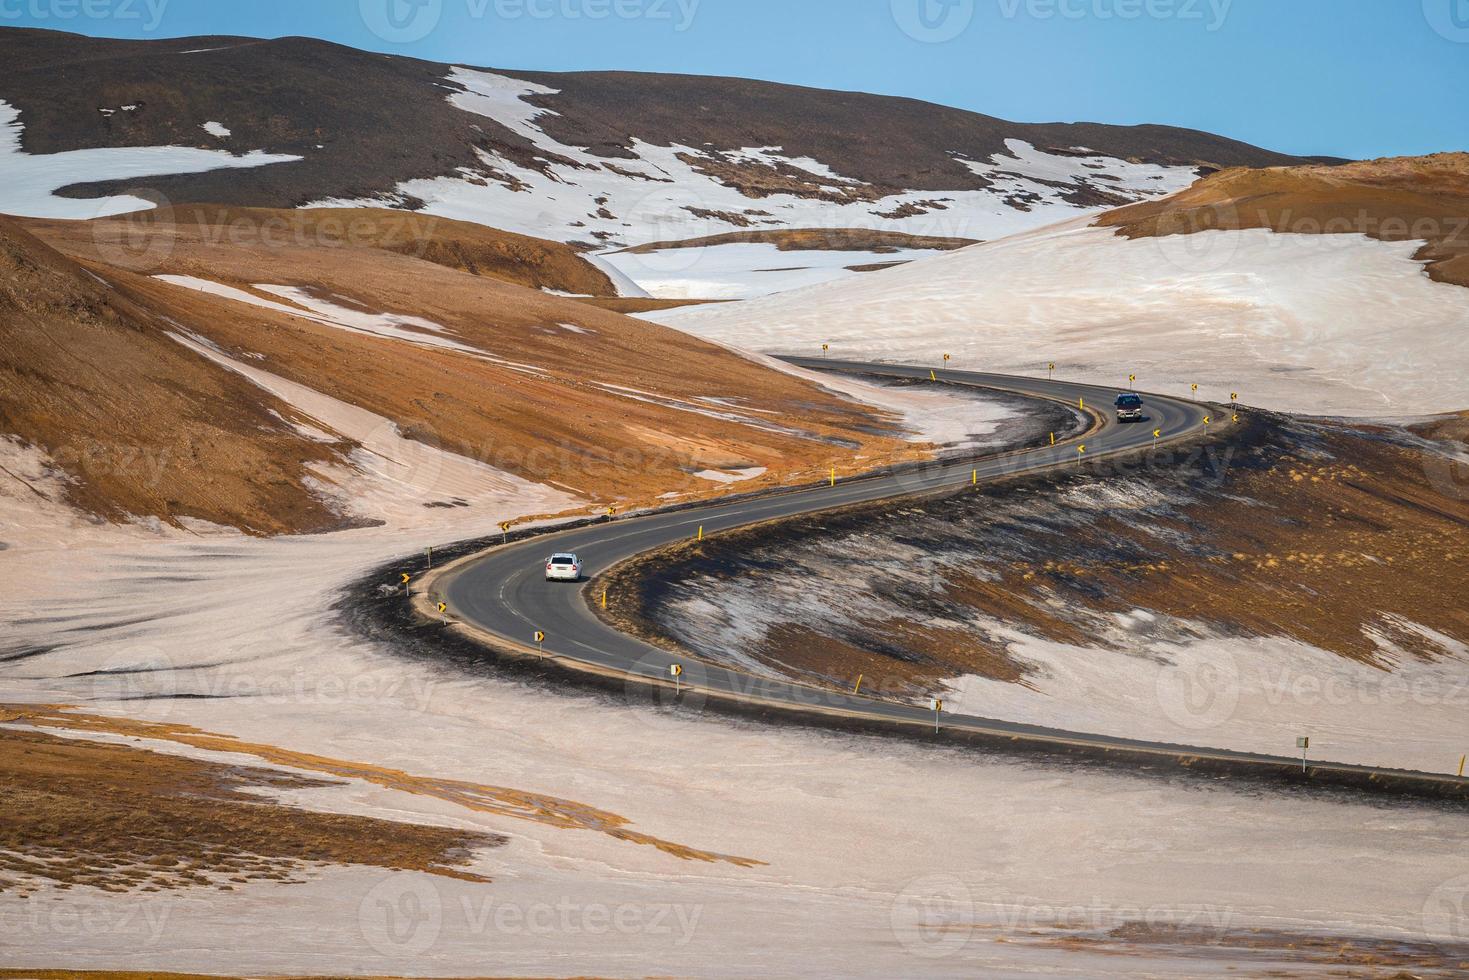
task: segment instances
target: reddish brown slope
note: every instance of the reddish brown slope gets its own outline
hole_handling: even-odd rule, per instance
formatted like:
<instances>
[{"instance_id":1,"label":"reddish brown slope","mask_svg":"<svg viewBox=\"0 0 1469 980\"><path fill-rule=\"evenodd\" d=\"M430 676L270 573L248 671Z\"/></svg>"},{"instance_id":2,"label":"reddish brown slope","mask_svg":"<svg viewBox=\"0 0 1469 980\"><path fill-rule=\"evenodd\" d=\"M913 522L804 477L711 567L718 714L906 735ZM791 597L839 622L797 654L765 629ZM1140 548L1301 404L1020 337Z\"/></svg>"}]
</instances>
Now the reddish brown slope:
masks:
<instances>
[{"instance_id":1,"label":"reddish brown slope","mask_svg":"<svg viewBox=\"0 0 1469 980\"><path fill-rule=\"evenodd\" d=\"M110 288L31 236L12 219L0 218L0 432L41 447L63 468L69 481L67 496L78 507L114 520L145 516L202 518L261 532L306 531L339 525L340 519L307 491L303 482L307 465L336 457L331 447L304 440L270 410L290 415L289 409L235 375L195 356L163 335L157 315L139 303L129 288Z\"/></svg>"}]
</instances>

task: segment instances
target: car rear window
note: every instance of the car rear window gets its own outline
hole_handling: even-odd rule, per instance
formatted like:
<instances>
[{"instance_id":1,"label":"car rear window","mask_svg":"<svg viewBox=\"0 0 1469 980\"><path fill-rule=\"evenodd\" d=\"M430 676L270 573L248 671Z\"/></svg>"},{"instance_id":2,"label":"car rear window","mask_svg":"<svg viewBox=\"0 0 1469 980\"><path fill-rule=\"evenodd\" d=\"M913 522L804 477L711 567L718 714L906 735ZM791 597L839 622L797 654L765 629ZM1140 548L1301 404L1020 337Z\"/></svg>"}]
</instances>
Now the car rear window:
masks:
<instances>
[{"instance_id":1,"label":"car rear window","mask_svg":"<svg viewBox=\"0 0 1469 980\"><path fill-rule=\"evenodd\" d=\"M557 565L572 565L575 563L573 558L562 556L552 558L552 564Z\"/></svg>"}]
</instances>

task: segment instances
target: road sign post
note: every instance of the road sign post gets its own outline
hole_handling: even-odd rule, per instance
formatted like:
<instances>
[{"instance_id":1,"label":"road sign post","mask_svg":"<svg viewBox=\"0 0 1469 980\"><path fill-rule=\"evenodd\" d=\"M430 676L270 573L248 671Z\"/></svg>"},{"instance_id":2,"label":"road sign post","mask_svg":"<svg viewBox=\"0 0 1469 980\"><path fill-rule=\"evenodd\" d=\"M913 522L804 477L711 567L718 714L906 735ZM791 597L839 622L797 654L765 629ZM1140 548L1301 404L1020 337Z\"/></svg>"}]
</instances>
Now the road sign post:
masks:
<instances>
[{"instance_id":1,"label":"road sign post","mask_svg":"<svg viewBox=\"0 0 1469 980\"><path fill-rule=\"evenodd\" d=\"M682 665L678 664L672 664L669 669L670 675L675 679L676 695L681 694L681 678L683 671Z\"/></svg>"},{"instance_id":2,"label":"road sign post","mask_svg":"<svg viewBox=\"0 0 1469 980\"><path fill-rule=\"evenodd\" d=\"M1301 751L1302 763L1302 773L1307 772L1307 751L1310 745L1310 738L1302 736L1297 738L1296 742L1297 746Z\"/></svg>"},{"instance_id":3,"label":"road sign post","mask_svg":"<svg viewBox=\"0 0 1469 980\"><path fill-rule=\"evenodd\" d=\"M1053 376L1055 368L1054 362L1048 362L1048 380L1053 380Z\"/></svg>"},{"instance_id":4,"label":"road sign post","mask_svg":"<svg viewBox=\"0 0 1469 980\"><path fill-rule=\"evenodd\" d=\"M432 571L433 551L432 545L426 548L427 564L428 569Z\"/></svg>"},{"instance_id":5,"label":"road sign post","mask_svg":"<svg viewBox=\"0 0 1469 980\"><path fill-rule=\"evenodd\" d=\"M544 656L543 645L546 635L543 631L537 630L534 635L535 640L537 645L538 655Z\"/></svg>"},{"instance_id":6,"label":"road sign post","mask_svg":"<svg viewBox=\"0 0 1469 980\"><path fill-rule=\"evenodd\" d=\"M942 699L935 698L931 700L930 706L934 714L934 732L938 735L940 728L940 714L943 709L943 703Z\"/></svg>"}]
</instances>

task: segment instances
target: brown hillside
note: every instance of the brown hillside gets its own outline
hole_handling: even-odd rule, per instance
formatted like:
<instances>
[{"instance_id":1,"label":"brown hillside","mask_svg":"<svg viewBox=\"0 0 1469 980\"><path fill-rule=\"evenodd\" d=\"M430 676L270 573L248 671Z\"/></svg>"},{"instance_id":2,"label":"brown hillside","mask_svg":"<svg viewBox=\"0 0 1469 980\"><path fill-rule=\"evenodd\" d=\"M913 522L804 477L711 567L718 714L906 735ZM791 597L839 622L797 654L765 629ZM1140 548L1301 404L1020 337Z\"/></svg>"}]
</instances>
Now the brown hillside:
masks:
<instances>
[{"instance_id":1,"label":"brown hillside","mask_svg":"<svg viewBox=\"0 0 1469 980\"><path fill-rule=\"evenodd\" d=\"M916 451L893 432L891 418L684 334L572 300L454 269L372 244L280 241L240 223L231 243L220 244L205 224L180 224L144 215L89 222L29 222L26 226L69 258L60 258L10 222L5 225L13 260L5 272L12 304L4 319L4 429L47 449L75 480L74 501L103 516L196 516L256 531L308 530L330 525L335 517L300 484L308 463L339 458L336 448L302 440L268 410L293 418L291 409L169 339L167 331L190 330L246 363L393 420L406 435L537 482L557 483L589 500L648 503L667 491L704 496L729 490L692 474L705 469L764 466L766 485L834 466L850 472L854 456L905 458ZM251 291L255 284L294 286L349 310L426 317L471 354L361 333L160 281L159 274L187 275ZM163 476L84 465L76 448L97 443L124 454L137 447L166 461ZM26 297L46 297L46 320L21 314ZM241 222L289 217L255 212L235 214Z\"/></svg>"},{"instance_id":2,"label":"brown hillside","mask_svg":"<svg viewBox=\"0 0 1469 980\"><path fill-rule=\"evenodd\" d=\"M1437 281L1469 286L1469 153L1442 153L1423 157L1382 159L1331 167L1307 166L1261 170L1234 169L1218 173L1169 198L1123 207L1099 217L1097 225L1116 227L1123 236L1134 238L1190 233L1202 230L1267 228L1277 232L1311 234L1355 233L1386 241L1423 240L1427 243L1415 256L1428 264L1428 274Z\"/></svg>"},{"instance_id":3,"label":"brown hillside","mask_svg":"<svg viewBox=\"0 0 1469 980\"><path fill-rule=\"evenodd\" d=\"M334 448L305 440L270 409L290 418L291 410L235 375L193 355L161 333L159 318L126 288L111 288L31 236L13 219L0 217L0 433L40 446L65 470L71 504L115 521L130 517L201 518L260 532L307 531L337 526L341 520L305 490L306 465L337 458Z\"/></svg>"},{"instance_id":4,"label":"brown hillside","mask_svg":"<svg viewBox=\"0 0 1469 980\"><path fill-rule=\"evenodd\" d=\"M195 37L143 41L94 38L52 31L0 28L0 97L21 111L25 152L46 153L100 146L184 145L291 153L304 159L268 167L79 185L69 193L90 197L145 185L170 199L288 208L330 198L370 198L392 192L400 181L485 169L477 150L496 153L532 169L545 170L548 154L490 119L454 108L447 102L449 65L358 50L310 38ZM612 160L629 156L632 142L699 147L715 154L751 146L783 146L787 154L836 163L855 181L846 194L868 197L882 189L965 190L988 185L958 158L987 159L1013 137L1061 152L1081 145L1119 158L1211 167L1284 165L1303 161L1219 136L1166 126L1115 126L1087 123L1026 124L904 98L829 91L745 79L611 72L557 73L509 71L559 91L536 100L555 112L540 120L554 138ZM734 166L725 178L739 185L820 195L810 173ZM232 134L220 140L198 128L206 120L226 120ZM97 110L126 104L139 108L106 116Z\"/></svg>"}]
</instances>

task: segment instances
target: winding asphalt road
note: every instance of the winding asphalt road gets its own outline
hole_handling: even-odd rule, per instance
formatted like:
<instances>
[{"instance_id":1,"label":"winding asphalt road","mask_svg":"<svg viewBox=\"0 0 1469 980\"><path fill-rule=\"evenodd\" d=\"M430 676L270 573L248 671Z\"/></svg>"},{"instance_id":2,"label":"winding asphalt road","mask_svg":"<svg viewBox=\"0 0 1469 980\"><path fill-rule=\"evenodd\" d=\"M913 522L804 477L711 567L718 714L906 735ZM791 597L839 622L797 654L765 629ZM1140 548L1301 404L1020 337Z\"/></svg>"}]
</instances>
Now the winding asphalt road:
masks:
<instances>
[{"instance_id":1,"label":"winding asphalt road","mask_svg":"<svg viewBox=\"0 0 1469 980\"><path fill-rule=\"evenodd\" d=\"M671 666L679 664L685 697L724 697L864 720L890 722L909 729L933 725L936 716L929 709L764 677L674 654L616 630L596 616L588 586L544 582L543 560L554 551L579 554L589 579L636 555L695 536L701 526L707 535L753 523L861 503L961 487L999 477L1078 465L1078 446L1084 443L1086 461L1138 450L1154 443L1153 429L1162 430L1158 443L1188 439L1206 428L1205 418L1221 411L1206 404L1146 394L1147 422L1119 424L1110 408L1118 390L1069 382L937 369L938 381L1012 392L1098 410L1097 426L1085 435L1050 446L1008 454L949 462L803 489L752 496L681 510L646 514L538 536L494 549L445 569L431 586L457 618L511 647L535 651L537 631L544 631L543 654L599 670L671 685ZM1299 767L1299 759L1071 732L944 711L943 728L1091 748ZM929 368L790 358L798 366L900 378L929 378ZM1314 762L1312 770L1403 775L1404 771ZM1421 774L1435 780L1455 777Z\"/></svg>"}]
</instances>

